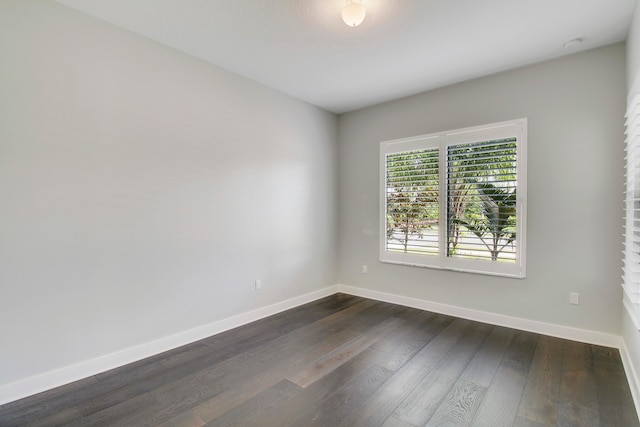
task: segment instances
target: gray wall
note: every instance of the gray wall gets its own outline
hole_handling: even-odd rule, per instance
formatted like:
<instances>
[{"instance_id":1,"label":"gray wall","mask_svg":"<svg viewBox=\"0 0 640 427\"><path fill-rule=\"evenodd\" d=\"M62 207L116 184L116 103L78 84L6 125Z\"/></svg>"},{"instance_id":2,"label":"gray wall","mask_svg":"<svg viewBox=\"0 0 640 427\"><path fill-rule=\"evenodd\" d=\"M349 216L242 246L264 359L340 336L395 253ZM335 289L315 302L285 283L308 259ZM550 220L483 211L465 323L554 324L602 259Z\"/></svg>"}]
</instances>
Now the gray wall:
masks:
<instances>
[{"instance_id":1,"label":"gray wall","mask_svg":"<svg viewBox=\"0 0 640 427\"><path fill-rule=\"evenodd\" d=\"M620 276L625 50L621 44L464 83L341 116L339 120L331 114L51 2L8 0L0 2L0 281L0 385L101 356L339 283L480 310L619 335L621 308ZM521 117L529 118L529 177L528 278L519 280L382 264L378 260L378 154L380 141ZM628 49L630 73L638 73L638 22L636 18ZM624 329L625 340L637 359L640 349L637 331ZM581 305L568 305L568 292L580 291ZM255 278L264 280L262 292L252 290ZM370 267L367 276L360 273L363 263ZM336 278L336 248L341 256Z\"/></svg>"},{"instance_id":2,"label":"gray wall","mask_svg":"<svg viewBox=\"0 0 640 427\"><path fill-rule=\"evenodd\" d=\"M0 3L0 280L0 385L125 349L256 308L314 291L335 284L337 212L337 117L329 113L52 2L4 0ZM264 289L256 293L253 280L261 277Z\"/></svg>"},{"instance_id":3,"label":"gray wall","mask_svg":"<svg viewBox=\"0 0 640 427\"><path fill-rule=\"evenodd\" d=\"M631 87L640 74L640 7L637 6L637 1L627 40L627 85L630 90Z\"/></svg>"},{"instance_id":4,"label":"gray wall","mask_svg":"<svg viewBox=\"0 0 640 427\"><path fill-rule=\"evenodd\" d=\"M339 125L339 216L340 242L338 280L342 284L476 310L617 335L621 332L621 254L623 170L623 119L625 104L625 45L618 44L607 47L462 83L343 115ZM528 117L528 232L527 279L520 280L387 264L378 261L379 163L379 145L381 141L513 119ZM569 295L571 291L580 292L580 305L569 305ZM369 274L362 274L362 264L368 265Z\"/></svg>"}]
</instances>

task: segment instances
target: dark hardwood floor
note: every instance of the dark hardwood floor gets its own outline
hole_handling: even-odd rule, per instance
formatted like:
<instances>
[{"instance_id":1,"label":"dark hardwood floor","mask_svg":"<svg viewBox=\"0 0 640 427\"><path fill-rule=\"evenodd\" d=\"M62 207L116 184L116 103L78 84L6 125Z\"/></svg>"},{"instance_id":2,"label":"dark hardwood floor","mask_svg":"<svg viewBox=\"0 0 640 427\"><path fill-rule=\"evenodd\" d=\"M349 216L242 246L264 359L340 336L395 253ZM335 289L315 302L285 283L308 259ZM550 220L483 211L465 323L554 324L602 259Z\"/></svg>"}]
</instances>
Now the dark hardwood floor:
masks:
<instances>
[{"instance_id":1,"label":"dark hardwood floor","mask_svg":"<svg viewBox=\"0 0 640 427\"><path fill-rule=\"evenodd\" d=\"M338 294L145 360L0 407L0 426L284 426L376 426L393 427L426 426L569 426L640 427L618 350L509 329L346 295Z\"/></svg>"}]
</instances>

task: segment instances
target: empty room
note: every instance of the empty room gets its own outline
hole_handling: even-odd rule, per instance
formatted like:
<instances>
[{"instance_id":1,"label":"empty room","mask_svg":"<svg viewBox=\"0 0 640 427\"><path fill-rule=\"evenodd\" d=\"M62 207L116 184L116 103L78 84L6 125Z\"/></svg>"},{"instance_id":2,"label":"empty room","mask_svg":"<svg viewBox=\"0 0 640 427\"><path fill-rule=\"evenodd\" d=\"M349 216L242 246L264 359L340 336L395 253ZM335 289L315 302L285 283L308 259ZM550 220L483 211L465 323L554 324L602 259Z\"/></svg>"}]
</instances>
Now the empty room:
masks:
<instances>
[{"instance_id":1,"label":"empty room","mask_svg":"<svg viewBox=\"0 0 640 427\"><path fill-rule=\"evenodd\" d=\"M640 7L628 0L0 0L0 426L522 426L640 427Z\"/></svg>"}]
</instances>

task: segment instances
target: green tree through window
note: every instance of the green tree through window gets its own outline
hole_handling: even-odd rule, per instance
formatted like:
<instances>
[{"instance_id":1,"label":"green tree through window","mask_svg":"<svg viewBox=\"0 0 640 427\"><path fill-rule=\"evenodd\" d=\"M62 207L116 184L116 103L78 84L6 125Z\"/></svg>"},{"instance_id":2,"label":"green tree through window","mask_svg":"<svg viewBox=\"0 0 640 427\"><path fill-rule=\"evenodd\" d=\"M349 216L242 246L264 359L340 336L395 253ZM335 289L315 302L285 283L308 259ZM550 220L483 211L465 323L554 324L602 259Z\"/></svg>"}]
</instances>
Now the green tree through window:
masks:
<instances>
[{"instance_id":1,"label":"green tree through window","mask_svg":"<svg viewBox=\"0 0 640 427\"><path fill-rule=\"evenodd\" d=\"M494 261L515 262L513 244L517 236L516 229L517 180L516 169L516 156L517 150L515 138L467 144L461 144L448 147L448 237L448 255L475 258L489 258ZM467 250L458 249L464 245ZM465 243L460 242L463 235Z\"/></svg>"},{"instance_id":2,"label":"green tree through window","mask_svg":"<svg viewBox=\"0 0 640 427\"><path fill-rule=\"evenodd\" d=\"M438 216L438 172L438 149L432 149L417 151L390 155L387 159L387 249L428 253L438 250L437 240L432 240L425 236L425 232L435 228L437 236Z\"/></svg>"},{"instance_id":3,"label":"green tree through window","mask_svg":"<svg viewBox=\"0 0 640 427\"><path fill-rule=\"evenodd\" d=\"M524 278L524 204L526 200L526 164L522 158L526 152L526 119L381 143L382 198L381 221L381 260L396 263L512 276Z\"/></svg>"}]
</instances>

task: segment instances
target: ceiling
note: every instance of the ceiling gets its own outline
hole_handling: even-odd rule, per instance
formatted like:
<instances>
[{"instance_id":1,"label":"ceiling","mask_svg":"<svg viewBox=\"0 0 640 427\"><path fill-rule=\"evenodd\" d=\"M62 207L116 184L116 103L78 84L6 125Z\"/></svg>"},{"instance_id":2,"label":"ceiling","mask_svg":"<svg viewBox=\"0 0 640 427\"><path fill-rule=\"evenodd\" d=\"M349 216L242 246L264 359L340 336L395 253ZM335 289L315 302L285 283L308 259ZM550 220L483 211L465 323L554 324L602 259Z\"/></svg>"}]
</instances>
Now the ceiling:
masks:
<instances>
[{"instance_id":1,"label":"ceiling","mask_svg":"<svg viewBox=\"0 0 640 427\"><path fill-rule=\"evenodd\" d=\"M161 43L335 113L341 113L477 77L626 40L635 0L361 0L367 8L367 16L363 24L355 28L346 26L339 15L346 0L57 0L58 2ZM568 48L563 46L567 41L581 37L583 42Z\"/></svg>"}]
</instances>

